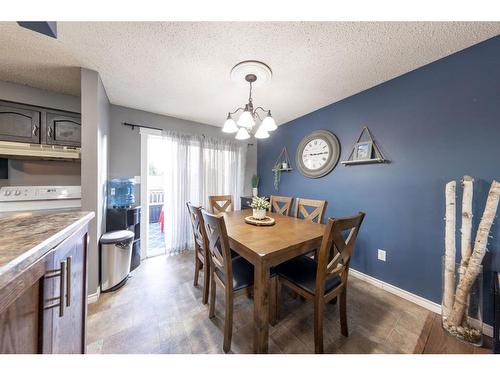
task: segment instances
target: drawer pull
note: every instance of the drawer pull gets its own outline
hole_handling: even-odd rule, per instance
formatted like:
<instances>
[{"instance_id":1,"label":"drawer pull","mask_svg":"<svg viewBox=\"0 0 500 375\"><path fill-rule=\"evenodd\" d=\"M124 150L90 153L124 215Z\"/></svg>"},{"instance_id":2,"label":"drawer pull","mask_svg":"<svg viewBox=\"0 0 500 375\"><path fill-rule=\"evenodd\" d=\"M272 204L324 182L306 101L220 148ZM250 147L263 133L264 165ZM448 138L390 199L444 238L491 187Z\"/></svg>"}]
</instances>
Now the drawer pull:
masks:
<instances>
[{"instance_id":1,"label":"drawer pull","mask_svg":"<svg viewBox=\"0 0 500 375\"><path fill-rule=\"evenodd\" d=\"M33 136L37 136L38 134L38 127L37 125L33 125L33 127L32 132Z\"/></svg>"},{"instance_id":2,"label":"drawer pull","mask_svg":"<svg viewBox=\"0 0 500 375\"><path fill-rule=\"evenodd\" d=\"M71 263L72 258L71 257L67 257L66 264L66 306L70 308L71 298Z\"/></svg>"},{"instance_id":3,"label":"drawer pull","mask_svg":"<svg viewBox=\"0 0 500 375\"><path fill-rule=\"evenodd\" d=\"M60 268L58 269L48 271L44 277L49 278L60 277L59 283L60 289L60 295L57 297L50 298L46 300L47 302L58 301L43 307L46 310L58 307L59 309L59 317L63 317L64 313L64 292L66 280L66 261L62 261L60 264Z\"/></svg>"}]
</instances>

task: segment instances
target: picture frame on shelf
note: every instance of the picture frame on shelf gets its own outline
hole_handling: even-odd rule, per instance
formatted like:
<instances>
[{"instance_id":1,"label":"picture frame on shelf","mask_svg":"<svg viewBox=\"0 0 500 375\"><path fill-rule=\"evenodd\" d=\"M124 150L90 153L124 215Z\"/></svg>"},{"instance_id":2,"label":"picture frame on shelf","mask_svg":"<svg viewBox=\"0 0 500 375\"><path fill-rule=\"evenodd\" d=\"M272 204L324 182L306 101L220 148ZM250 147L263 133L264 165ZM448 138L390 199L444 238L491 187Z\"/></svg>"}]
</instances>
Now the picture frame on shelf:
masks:
<instances>
[{"instance_id":1,"label":"picture frame on shelf","mask_svg":"<svg viewBox=\"0 0 500 375\"><path fill-rule=\"evenodd\" d=\"M369 160L372 158L373 142L371 141L363 141L365 142L360 142L356 143L355 147L354 158L353 160L359 161L364 160Z\"/></svg>"}]
</instances>

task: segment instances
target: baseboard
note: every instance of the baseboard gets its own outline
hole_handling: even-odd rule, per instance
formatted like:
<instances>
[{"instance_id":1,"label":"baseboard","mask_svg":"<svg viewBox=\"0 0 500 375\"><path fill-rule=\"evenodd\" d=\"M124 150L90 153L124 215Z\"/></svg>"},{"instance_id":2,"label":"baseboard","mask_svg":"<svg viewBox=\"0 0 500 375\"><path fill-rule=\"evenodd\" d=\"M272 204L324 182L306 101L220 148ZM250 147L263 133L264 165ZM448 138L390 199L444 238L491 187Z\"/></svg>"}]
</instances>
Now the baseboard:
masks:
<instances>
[{"instance_id":1,"label":"baseboard","mask_svg":"<svg viewBox=\"0 0 500 375\"><path fill-rule=\"evenodd\" d=\"M418 305L427 309L428 310L440 315L441 313L441 306L438 304L429 300L385 282L363 273L354 269L350 268L349 274L368 283ZM483 323L483 334L489 337L493 337L493 326Z\"/></svg>"},{"instance_id":2,"label":"baseboard","mask_svg":"<svg viewBox=\"0 0 500 375\"><path fill-rule=\"evenodd\" d=\"M98 287L97 291L95 293L88 295L88 301L87 299L88 304L92 304L97 302L99 298L100 294L100 287Z\"/></svg>"}]
</instances>

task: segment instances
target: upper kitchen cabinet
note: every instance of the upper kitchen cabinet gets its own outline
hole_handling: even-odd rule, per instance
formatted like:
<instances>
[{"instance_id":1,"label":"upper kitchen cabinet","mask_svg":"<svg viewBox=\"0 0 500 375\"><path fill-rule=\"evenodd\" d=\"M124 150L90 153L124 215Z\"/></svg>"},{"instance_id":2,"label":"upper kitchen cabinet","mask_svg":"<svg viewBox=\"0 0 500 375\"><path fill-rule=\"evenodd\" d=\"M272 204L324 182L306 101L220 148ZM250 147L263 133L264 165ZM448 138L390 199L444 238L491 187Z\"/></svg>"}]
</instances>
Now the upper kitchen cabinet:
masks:
<instances>
[{"instance_id":1,"label":"upper kitchen cabinet","mask_svg":"<svg viewBox=\"0 0 500 375\"><path fill-rule=\"evenodd\" d=\"M46 129L45 133L46 139L46 144L55 145L70 146L81 147L81 117L75 114L75 115L62 114L59 112L46 112Z\"/></svg>"},{"instance_id":2,"label":"upper kitchen cabinet","mask_svg":"<svg viewBox=\"0 0 500 375\"><path fill-rule=\"evenodd\" d=\"M40 143L40 131L41 111L36 110L26 106L1 102L0 103L0 140L4 141L8 141L32 143Z\"/></svg>"}]
</instances>

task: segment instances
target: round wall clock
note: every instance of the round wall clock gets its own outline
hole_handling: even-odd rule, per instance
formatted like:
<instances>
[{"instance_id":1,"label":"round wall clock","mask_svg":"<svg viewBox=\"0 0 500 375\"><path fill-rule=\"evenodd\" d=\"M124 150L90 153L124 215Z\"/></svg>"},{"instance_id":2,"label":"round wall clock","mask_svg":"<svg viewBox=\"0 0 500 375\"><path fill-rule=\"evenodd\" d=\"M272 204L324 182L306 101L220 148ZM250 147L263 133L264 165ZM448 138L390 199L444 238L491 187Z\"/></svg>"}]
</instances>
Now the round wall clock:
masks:
<instances>
[{"instance_id":1,"label":"round wall clock","mask_svg":"<svg viewBox=\"0 0 500 375\"><path fill-rule=\"evenodd\" d=\"M318 178L324 176L334 169L339 160L341 150L339 141L336 135L326 130L317 130L304 137L297 148L296 157L296 164L301 174L309 178Z\"/></svg>"}]
</instances>

